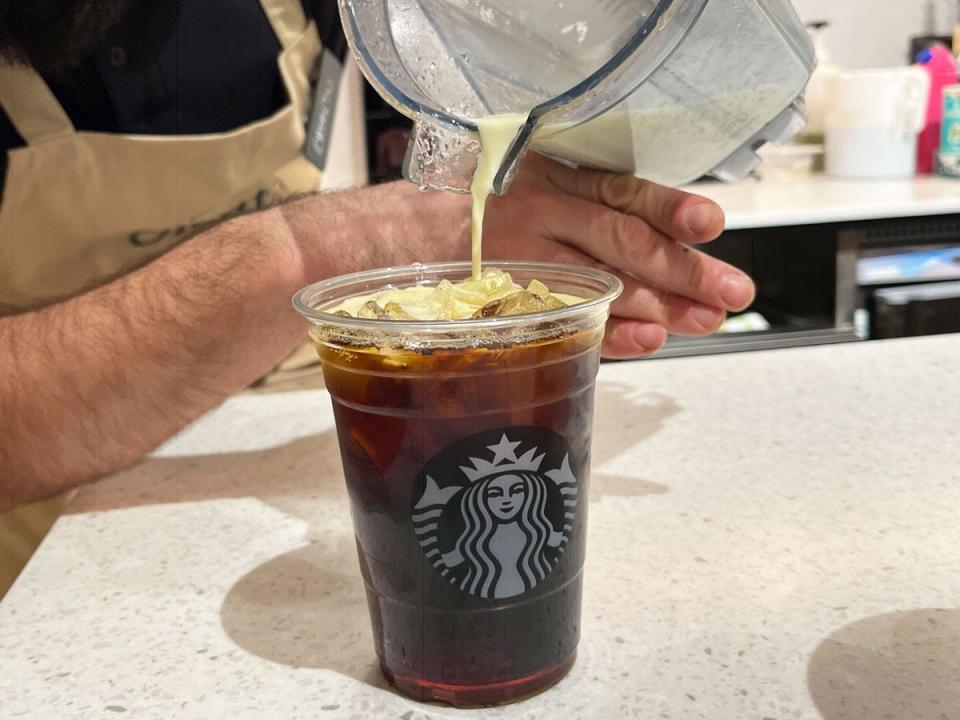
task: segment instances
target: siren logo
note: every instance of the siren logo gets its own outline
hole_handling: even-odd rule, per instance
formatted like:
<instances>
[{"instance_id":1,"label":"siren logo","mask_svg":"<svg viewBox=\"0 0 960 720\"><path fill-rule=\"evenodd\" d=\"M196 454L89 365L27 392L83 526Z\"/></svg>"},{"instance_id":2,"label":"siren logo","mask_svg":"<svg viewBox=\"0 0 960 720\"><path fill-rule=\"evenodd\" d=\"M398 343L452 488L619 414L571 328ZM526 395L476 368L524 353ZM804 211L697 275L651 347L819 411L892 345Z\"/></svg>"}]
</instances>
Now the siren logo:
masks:
<instances>
[{"instance_id":1,"label":"siren logo","mask_svg":"<svg viewBox=\"0 0 960 720\"><path fill-rule=\"evenodd\" d=\"M566 441L555 432L535 427L516 427L477 434L453 444L432 458L416 481L412 498L412 518L415 534L428 560L451 584L470 594L489 599L510 598L532 590L549 575L566 549L577 513L579 485L573 469L577 467Z\"/></svg>"}]
</instances>

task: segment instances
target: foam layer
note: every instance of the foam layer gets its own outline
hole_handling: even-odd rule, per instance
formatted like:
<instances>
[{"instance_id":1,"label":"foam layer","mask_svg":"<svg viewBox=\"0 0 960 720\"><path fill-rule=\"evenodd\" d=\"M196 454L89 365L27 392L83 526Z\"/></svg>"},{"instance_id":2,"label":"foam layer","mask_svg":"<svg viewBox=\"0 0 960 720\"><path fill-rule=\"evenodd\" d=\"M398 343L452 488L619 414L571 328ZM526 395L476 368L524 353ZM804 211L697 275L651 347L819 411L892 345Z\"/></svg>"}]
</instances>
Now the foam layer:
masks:
<instances>
[{"instance_id":1,"label":"foam layer","mask_svg":"<svg viewBox=\"0 0 960 720\"><path fill-rule=\"evenodd\" d=\"M376 293L347 299L331 311L356 317L376 319L433 321L440 320L461 320L474 318L524 314L558 308L583 302L583 298L559 293L551 293L545 285L535 280L526 288L514 282L508 272L494 268L488 268L476 279L470 278L454 283L444 280L438 285L386 289Z\"/></svg>"}]
</instances>

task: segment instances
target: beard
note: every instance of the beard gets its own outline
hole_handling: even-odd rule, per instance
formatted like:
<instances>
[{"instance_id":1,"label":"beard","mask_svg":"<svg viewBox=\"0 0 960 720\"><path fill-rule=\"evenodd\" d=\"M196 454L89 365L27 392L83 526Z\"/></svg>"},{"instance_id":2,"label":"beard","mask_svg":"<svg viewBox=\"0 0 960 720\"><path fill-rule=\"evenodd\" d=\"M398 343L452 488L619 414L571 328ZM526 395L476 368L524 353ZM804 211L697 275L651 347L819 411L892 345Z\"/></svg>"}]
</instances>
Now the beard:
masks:
<instances>
[{"instance_id":1,"label":"beard","mask_svg":"<svg viewBox=\"0 0 960 720\"><path fill-rule=\"evenodd\" d=\"M30 65L42 73L56 73L78 63L120 18L127 6L129 0L0 0L0 61Z\"/></svg>"}]
</instances>

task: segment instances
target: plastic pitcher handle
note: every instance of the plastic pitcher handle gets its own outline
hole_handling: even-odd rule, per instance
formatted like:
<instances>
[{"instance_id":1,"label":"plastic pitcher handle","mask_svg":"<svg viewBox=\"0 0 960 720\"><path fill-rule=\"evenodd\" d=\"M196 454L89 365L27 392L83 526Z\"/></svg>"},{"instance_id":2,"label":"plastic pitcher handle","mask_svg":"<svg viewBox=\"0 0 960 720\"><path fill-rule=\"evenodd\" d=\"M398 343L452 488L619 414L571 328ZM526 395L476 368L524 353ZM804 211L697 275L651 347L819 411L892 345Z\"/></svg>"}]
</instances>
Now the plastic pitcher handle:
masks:
<instances>
[{"instance_id":1,"label":"plastic pitcher handle","mask_svg":"<svg viewBox=\"0 0 960 720\"><path fill-rule=\"evenodd\" d=\"M907 134L913 134L921 132L925 126L930 90L930 79L928 74L920 68L910 68L904 75L901 86L899 96L901 100L898 107L896 127Z\"/></svg>"}]
</instances>

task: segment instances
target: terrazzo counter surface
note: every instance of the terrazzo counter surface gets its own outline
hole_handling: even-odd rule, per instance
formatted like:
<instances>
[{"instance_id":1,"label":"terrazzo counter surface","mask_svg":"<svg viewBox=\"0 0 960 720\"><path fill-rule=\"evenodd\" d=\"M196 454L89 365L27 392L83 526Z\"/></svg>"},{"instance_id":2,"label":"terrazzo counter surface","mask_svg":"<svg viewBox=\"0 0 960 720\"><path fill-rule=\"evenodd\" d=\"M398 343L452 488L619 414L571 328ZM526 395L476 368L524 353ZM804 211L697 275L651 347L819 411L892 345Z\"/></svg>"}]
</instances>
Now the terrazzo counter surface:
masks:
<instances>
[{"instance_id":1,"label":"terrazzo counter surface","mask_svg":"<svg viewBox=\"0 0 960 720\"><path fill-rule=\"evenodd\" d=\"M599 377L583 631L579 660L566 680L540 697L495 710L459 711L413 703L389 691L376 670L328 398L323 391L233 398L134 468L81 491L0 606L0 716L7 718L299 718L420 720L446 718L700 718L712 720L960 719L960 335L937 338L604 366Z\"/></svg>"}]
</instances>

